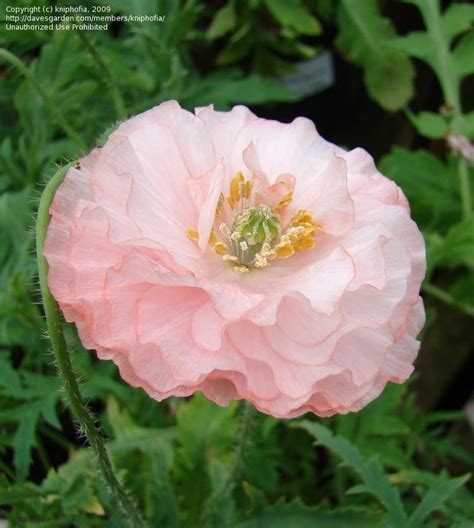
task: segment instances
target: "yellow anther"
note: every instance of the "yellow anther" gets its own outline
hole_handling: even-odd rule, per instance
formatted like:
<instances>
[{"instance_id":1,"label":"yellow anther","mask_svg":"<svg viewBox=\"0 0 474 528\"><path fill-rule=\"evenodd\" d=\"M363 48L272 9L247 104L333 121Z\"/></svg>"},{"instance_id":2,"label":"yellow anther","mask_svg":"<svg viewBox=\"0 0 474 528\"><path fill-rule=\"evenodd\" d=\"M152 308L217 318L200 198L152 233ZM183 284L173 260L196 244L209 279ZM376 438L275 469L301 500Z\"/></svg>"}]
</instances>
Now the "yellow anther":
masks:
<instances>
[{"instance_id":1,"label":"yellow anther","mask_svg":"<svg viewBox=\"0 0 474 528\"><path fill-rule=\"evenodd\" d=\"M234 198L232 196L228 196L227 199L227 201L232 210L233 209L234 209L236 204Z\"/></svg>"},{"instance_id":2,"label":"yellow anther","mask_svg":"<svg viewBox=\"0 0 474 528\"><path fill-rule=\"evenodd\" d=\"M195 241L199 240L199 235L197 231L192 229L188 229L186 232L187 237L191 240Z\"/></svg>"},{"instance_id":3,"label":"yellow anther","mask_svg":"<svg viewBox=\"0 0 474 528\"><path fill-rule=\"evenodd\" d=\"M241 198L241 191L245 184L245 179L242 173L239 170L231 180L230 185L230 196L235 202L239 202Z\"/></svg>"},{"instance_id":4,"label":"yellow anther","mask_svg":"<svg viewBox=\"0 0 474 528\"><path fill-rule=\"evenodd\" d=\"M275 211L279 211L283 209L290 204L293 198L293 193L294 192L290 191L280 200L274 208Z\"/></svg>"},{"instance_id":5,"label":"yellow anther","mask_svg":"<svg viewBox=\"0 0 474 528\"><path fill-rule=\"evenodd\" d=\"M275 246L274 250L276 258L287 258L293 255L295 251L292 245L288 240L287 242L283 242Z\"/></svg>"},{"instance_id":6,"label":"yellow anther","mask_svg":"<svg viewBox=\"0 0 474 528\"><path fill-rule=\"evenodd\" d=\"M216 243L212 245L213 250L217 255L222 256L227 254L228 253L228 249L226 245L221 242L216 242Z\"/></svg>"},{"instance_id":7,"label":"yellow anther","mask_svg":"<svg viewBox=\"0 0 474 528\"><path fill-rule=\"evenodd\" d=\"M315 246L315 242L314 238L309 236L305 236L297 241L293 246L296 252L307 250Z\"/></svg>"},{"instance_id":8,"label":"yellow anther","mask_svg":"<svg viewBox=\"0 0 474 528\"><path fill-rule=\"evenodd\" d=\"M219 241L217 237L214 232L211 232L209 238L209 244L212 246L218 242Z\"/></svg>"},{"instance_id":9,"label":"yellow anther","mask_svg":"<svg viewBox=\"0 0 474 528\"><path fill-rule=\"evenodd\" d=\"M242 196L247 199L248 198L250 197L251 191L253 186L253 182L250 180L246 180L242 190Z\"/></svg>"},{"instance_id":10,"label":"yellow anther","mask_svg":"<svg viewBox=\"0 0 474 528\"><path fill-rule=\"evenodd\" d=\"M314 225L313 219L311 213L305 209L299 209L293 216L290 221L291 225L294 226L304 225L305 224Z\"/></svg>"},{"instance_id":11,"label":"yellow anther","mask_svg":"<svg viewBox=\"0 0 474 528\"><path fill-rule=\"evenodd\" d=\"M222 206L224 202L224 195L221 193L219 197L218 202L216 207L216 211L215 216L216 219L220 217L222 213Z\"/></svg>"},{"instance_id":12,"label":"yellow anther","mask_svg":"<svg viewBox=\"0 0 474 528\"><path fill-rule=\"evenodd\" d=\"M211 232L210 236L209 237L209 244L217 255L222 256L228 253L228 247L223 243L219 240L214 232Z\"/></svg>"}]
</instances>

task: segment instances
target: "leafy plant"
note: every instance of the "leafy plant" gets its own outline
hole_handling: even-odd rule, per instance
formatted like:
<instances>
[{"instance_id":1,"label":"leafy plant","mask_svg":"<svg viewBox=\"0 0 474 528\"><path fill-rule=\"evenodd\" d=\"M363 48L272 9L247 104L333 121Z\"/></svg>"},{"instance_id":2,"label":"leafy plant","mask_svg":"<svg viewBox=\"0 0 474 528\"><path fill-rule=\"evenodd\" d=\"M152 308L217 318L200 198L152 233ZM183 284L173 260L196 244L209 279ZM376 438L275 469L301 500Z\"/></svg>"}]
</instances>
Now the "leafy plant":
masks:
<instances>
[{"instance_id":1,"label":"leafy plant","mask_svg":"<svg viewBox=\"0 0 474 528\"><path fill-rule=\"evenodd\" d=\"M376 0L341 0L338 5L337 17L339 28L339 32L336 43L349 59L364 67L364 79L369 95L373 98L384 108L391 111L401 109L413 96L414 90L413 86L414 70L407 54L393 46L395 31L391 23L388 19L381 16Z\"/></svg>"},{"instance_id":2,"label":"leafy plant","mask_svg":"<svg viewBox=\"0 0 474 528\"><path fill-rule=\"evenodd\" d=\"M208 40L225 39L223 48L217 56L217 63L223 65L234 64L248 58L251 62L251 71L268 75L287 73L292 70L291 58L310 58L316 56L317 48L302 41L302 37L319 35L323 31L319 21L315 16L310 2L306 3L302 0L255 0L249 1L231 0L216 12L206 33Z\"/></svg>"},{"instance_id":3,"label":"leafy plant","mask_svg":"<svg viewBox=\"0 0 474 528\"><path fill-rule=\"evenodd\" d=\"M425 229L428 246L428 280L438 267L452 268L465 267L473 274L471 231L473 214L472 205L473 192L470 182L473 170L461 151L448 156L447 165L426 152L412 153L400 148L394 148L390 154L382 160L381 167L402 186L411 200L415 217ZM450 5L442 14L437 0L412 1L420 11L427 31L416 31L402 37L397 37L393 42L394 47L428 64L438 79L444 101L439 113L423 111L416 114L407 109L407 116L421 135L433 139L460 137L465 133L470 140L474 138L469 124L471 120L470 114L464 114L461 102L461 82L468 75L474 72L467 50L474 51L472 31L467 33L474 21L474 6L462 3ZM458 298L458 287L446 292L427 282L424 287L429 293L469 314L474 315L474 308L462 295ZM417 186L423 186L425 192L416 191Z\"/></svg>"}]
</instances>

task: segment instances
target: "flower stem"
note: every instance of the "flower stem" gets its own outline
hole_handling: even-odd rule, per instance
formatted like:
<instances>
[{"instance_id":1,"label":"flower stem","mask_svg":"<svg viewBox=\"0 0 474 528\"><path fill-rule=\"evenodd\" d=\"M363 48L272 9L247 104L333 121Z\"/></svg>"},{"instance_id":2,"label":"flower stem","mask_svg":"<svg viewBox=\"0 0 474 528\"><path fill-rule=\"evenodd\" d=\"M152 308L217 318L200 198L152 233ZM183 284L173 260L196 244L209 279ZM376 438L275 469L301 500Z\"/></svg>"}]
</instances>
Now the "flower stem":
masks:
<instances>
[{"instance_id":1,"label":"flower stem","mask_svg":"<svg viewBox=\"0 0 474 528\"><path fill-rule=\"evenodd\" d=\"M93 42L84 31L78 30L79 37L90 53L97 65L101 73L102 71L104 82L109 90L115 106L117 118L120 122L126 118L126 111L124 101L116 79L112 71L108 66L106 62L101 55Z\"/></svg>"},{"instance_id":2,"label":"flower stem","mask_svg":"<svg viewBox=\"0 0 474 528\"><path fill-rule=\"evenodd\" d=\"M244 401L241 406L241 413L239 426L235 438L235 447L233 464L227 476L223 481L210 495L207 500L201 513L198 527L203 528L212 525L211 522L213 511L219 500L231 492L234 485L241 477L245 466L245 452L250 440L250 432L252 428L254 415L255 412L253 407L249 402Z\"/></svg>"},{"instance_id":3,"label":"flower stem","mask_svg":"<svg viewBox=\"0 0 474 528\"><path fill-rule=\"evenodd\" d=\"M433 297L440 300L445 303L459 310L472 317L474 317L474 306L472 305L462 303L456 300L450 293L439 287L428 283L422 285L423 291L427 293Z\"/></svg>"},{"instance_id":4,"label":"flower stem","mask_svg":"<svg viewBox=\"0 0 474 528\"><path fill-rule=\"evenodd\" d=\"M0 48L0 59L4 60L17 69L31 84L35 89L53 119L57 124L65 133L68 136L76 142L81 149L85 149L86 146L84 141L80 135L70 124L63 114L58 110L57 106L50 98L43 88L40 82L21 59L4 48Z\"/></svg>"},{"instance_id":5,"label":"flower stem","mask_svg":"<svg viewBox=\"0 0 474 528\"><path fill-rule=\"evenodd\" d=\"M463 218L469 218L472 213L471 193L470 188L469 176L467 162L465 158L460 154L458 161L458 169L460 189L462 204Z\"/></svg>"},{"instance_id":6,"label":"flower stem","mask_svg":"<svg viewBox=\"0 0 474 528\"><path fill-rule=\"evenodd\" d=\"M80 390L67 347L62 328L61 312L47 285L48 265L43 253L44 243L49 222L49 208L58 187L63 180L71 164L58 170L44 190L40 202L36 227L37 262L40 286L49 335L59 373L62 380L72 413L82 429L97 458L99 468L107 487L118 507L122 511L131 527L136 528L141 528L145 526L140 513L127 493L118 480L113 469L104 440L92 414L88 409Z\"/></svg>"}]
</instances>

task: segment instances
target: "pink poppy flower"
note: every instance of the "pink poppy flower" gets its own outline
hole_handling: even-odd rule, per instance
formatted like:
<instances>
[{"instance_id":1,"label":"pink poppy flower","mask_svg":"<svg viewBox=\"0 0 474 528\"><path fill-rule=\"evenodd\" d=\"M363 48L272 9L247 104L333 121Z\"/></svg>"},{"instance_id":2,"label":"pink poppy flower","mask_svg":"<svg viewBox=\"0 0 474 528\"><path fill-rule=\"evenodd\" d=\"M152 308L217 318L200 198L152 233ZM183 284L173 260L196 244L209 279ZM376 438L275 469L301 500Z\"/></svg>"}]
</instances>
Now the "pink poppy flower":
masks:
<instances>
[{"instance_id":1,"label":"pink poppy flower","mask_svg":"<svg viewBox=\"0 0 474 528\"><path fill-rule=\"evenodd\" d=\"M419 346L416 337L424 323L424 309L418 292L425 272L425 245L416 224L411 220L407 201L398 186L378 172L371 157L360 148L347 152L321 138L310 120L298 117L290 125L259 118L241 105L228 112L216 112L212 107L198 108L193 115L171 100L123 123L109 138L104 147L96 149L69 170L53 201L45 251L49 266L49 285L67 320L76 323L84 347L97 350L98 357L115 361L123 378L159 401L170 396L188 396L198 390L220 405L243 397L261 411L277 417L293 417L309 411L321 416L359 410L379 395L388 381L401 383L410 375Z\"/></svg>"}]
</instances>

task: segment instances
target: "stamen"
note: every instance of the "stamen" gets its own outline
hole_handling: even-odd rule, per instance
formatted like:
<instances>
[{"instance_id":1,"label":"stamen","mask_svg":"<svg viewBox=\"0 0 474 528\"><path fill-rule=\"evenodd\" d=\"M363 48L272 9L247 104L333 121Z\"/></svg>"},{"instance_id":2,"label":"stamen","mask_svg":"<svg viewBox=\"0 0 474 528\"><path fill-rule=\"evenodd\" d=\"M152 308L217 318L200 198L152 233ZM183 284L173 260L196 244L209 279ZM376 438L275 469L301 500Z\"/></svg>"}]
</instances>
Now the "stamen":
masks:
<instances>
[{"instance_id":1,"label":"stamen","mask_svg":"<svg viewBox=\"0 0 474 528\"><path fill-rule=\"evenodd\" d=\"M232 179L230 183L230 196L236 203L240 201L241 197L241 189L243 184L245 184L245 179L242 172L238 171Z\"/></svg>"},{"instance_id":2,"label":"stamen","mask_svg":"<svg viewBox=\"0 0 474 528\"><path fill-rule=\"evenodd\" d=\"M228 247L224 244L221 242L216 242L212 247L214 251L217 255L222 256L226 255L228 251Z\"/></svg>"},{"instance_id":3,"label":"stamen","mask_svg":"<svg viewBox=\"0 0 474 528\"><path fill-rule=\"evenodd\" d=\"M229 249L224 243L219 240L214 232L211 232L209 239L209 243L213 250L217 255L222 256L228 253Z\"/></svg>"},{"instance_id":4,"label":"stamen","mask_svg":"<svg viewBox=\"0 0 474 528\"><path fill-rule=\"evenodd\" d=\"M235 209L236 204L235 200L232 196L228 196L227 199L227 201L231 209Z\"/></svg>"},{"instance_id":5,"label":"stamen","mask_svg":"<svg viewBox=\"0 0 474 528\"><path fill-rule=\"evenodd\" d=\"M275 211L279 211L283 209L289 205L292 201L293 197L293 191L290 191L283 197L277 204L274 208Z\"/></svg>"},{"instance_id":6,"label":"stamen","mask_svg":"<svg viewBox=\"0 0 474 528\"><path fill-rule=\"evenodd\" d=\"M258 268L262 268L267 267L271 264L269 264L267 256L265 256L261 253L256 255L255 260L254 267Z\"/></svg>"},{"instance_id":7,"label":"stamen","mask_svg":"<svg viewBox=\"0 0 474 528\"><path fill-rule=\"evenodd\" d=\"M244 265L239 265L241 266L234 266L234 270L239 272L242 273L247 273L249 272L249 268L248 267Z\"/></svg>"},{"instance_id":8,"label":"stamen","mask_svg":"<svg viewBox=\"0 0 474 528\"><path fill-rule=\"evenodd\" d=\"M224 201L224 196L221 192L220 194L216 208L215 218L217 219L218 218L222 215L222 208Z\"/></svg>"},{"instance_id":9,"label":"stamen","mask_svg":"<svg viewBox=\"0 0 474 528\"><path fill-rule=\"evenodd\" d=\"M281 259L287 258L291 256L295 253L295 250L290 240L287 240L275 246L274 250L276 258L283 258Z\"/></svg>"},{"instance_id":10,"label":"stamen","mask_svg":"<svg viewBox=\"0 0 474 528\"><path fill-rule=\"evenodd\" d=\"M226 220L228 213L224 207L225 200L232 210L239 209L235 214L231 228L226 221L222 221L218 226L219 239L214 230L210 233L209 244L214 252L224 260L233 263L234 270L243 273L248 273L251 268L264 268L270 266L273 259L286 259L299 252L313 248L316 243L314 236L315 231L323 228L321 224L314 222L311 212L303 208L295 212L286 227L282 229L279 212L286 208L292 202L293 194L292 189L272 208L265 204L264 195L255 192L252 194L254 180L246 180L243 173L239 171L232 178L229 185L229 194L226 198L221 194L216 208L215 219L220 217ZM194 241L199 241L199 232L189 228L186 232L187 237ZM288 184L285 180L277 181L277 184Z\"/></svg>"},{"instance_id":11,"label":"stamen","mask_svg":"<svg viewBox=\"0 0 474 528\"><path fill-rule=\"evenodd\" d=\"M199 235L197 231L192 229L188 229L186 232L187 237L191 240L195 241L199 240Z\"/></svg>"},{"instance_id":12,"label":"stamen","mask_svg":"<svg viewBox=\"0 0 474 528\"><path fill-rule=\"evenodd\" d=\"M248 197L249 199L250 195L253 185L253 181L249 180L248 179L245 183L242 193L242 196L247 199Z\"/></svg>"},{"instance_id":13,"label":"stamen","mask_svg":"<svg viewBox=\"0 0 474 528\"><path fill-rule=\"evenodd\" d=\"M290 221L290 222L292 226L296 226L304 224L314 225L311 213L307 210L305 209L299 209L293 216Z\"/></svg>"},{"instance_id":14,"label":"stamen","mask_svg":"<svg viewBox=\"0 0 474 528\"><path fill-rule=\"evenodd\" d=\"M227 224L225 223L221 223L219 227L220 230L223 235L227 237L230 237L230 230Z\"/></svg>"}]
</instances>

